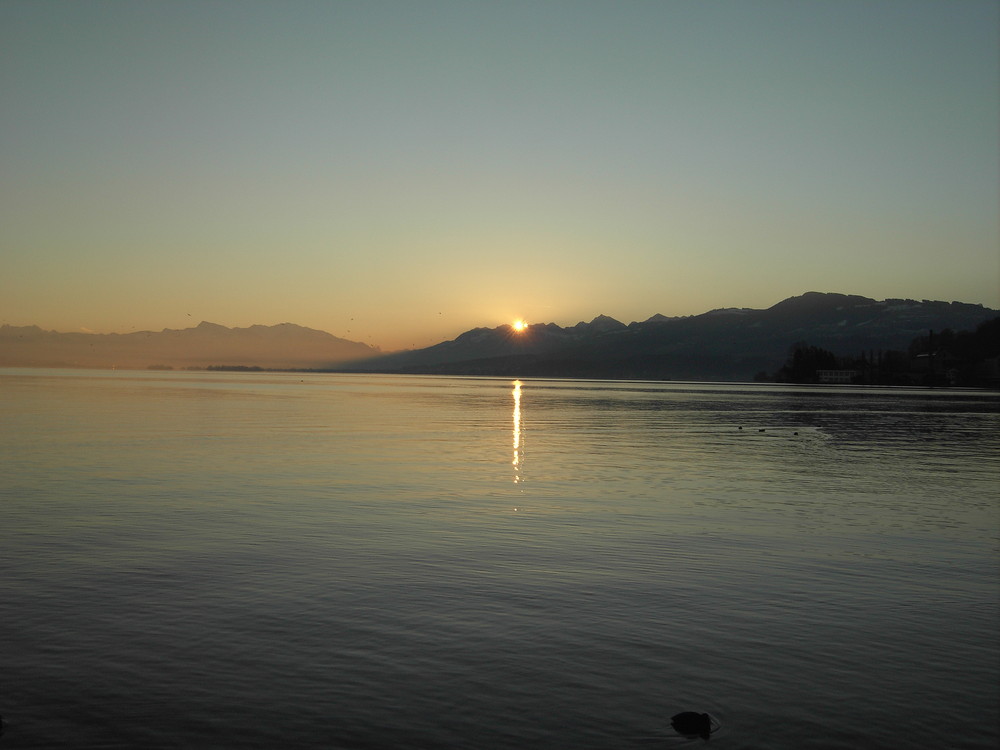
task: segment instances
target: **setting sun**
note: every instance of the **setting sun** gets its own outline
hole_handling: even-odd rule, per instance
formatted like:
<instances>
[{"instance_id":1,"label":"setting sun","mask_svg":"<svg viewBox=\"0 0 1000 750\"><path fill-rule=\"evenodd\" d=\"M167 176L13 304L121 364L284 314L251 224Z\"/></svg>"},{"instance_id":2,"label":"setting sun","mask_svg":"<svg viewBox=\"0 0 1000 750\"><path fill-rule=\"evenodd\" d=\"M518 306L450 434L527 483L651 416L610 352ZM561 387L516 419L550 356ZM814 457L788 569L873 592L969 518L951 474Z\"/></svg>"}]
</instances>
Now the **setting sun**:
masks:
<instances>
[{"instance_id":1,"label":"setting sun","mask_svg":"<svg viewBox=\"0 0 1000 750\"><path fill-rule=\"evenodd\" d=\"M521 332L525 330L528 326L527 322L522 319L519 319L514 321L511 325L512 329L516 332Z\"/></svg>"}]
</instances>

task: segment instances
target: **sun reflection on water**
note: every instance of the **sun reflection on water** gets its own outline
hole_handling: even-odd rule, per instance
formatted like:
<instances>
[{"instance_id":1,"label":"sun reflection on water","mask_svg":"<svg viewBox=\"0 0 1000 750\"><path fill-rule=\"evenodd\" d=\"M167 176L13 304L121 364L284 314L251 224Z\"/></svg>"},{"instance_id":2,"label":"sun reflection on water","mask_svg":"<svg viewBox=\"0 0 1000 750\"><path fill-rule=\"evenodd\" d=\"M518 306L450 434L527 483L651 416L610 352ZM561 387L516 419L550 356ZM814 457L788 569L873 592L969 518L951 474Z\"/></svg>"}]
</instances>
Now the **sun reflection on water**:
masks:
<instances>
[{"instance_id":1,"label":"sun reflection on water","mask_svg":"<svg viewBox=\"0 0 1000 750\"><path fill-rule=\"evenodd\" d=\"M521 483L523 480L521 475L523 458L521 427L521 381L515 380L513 384L513 450L512 464L514 468L514 483Z\"/></svg>"}]
</instances>

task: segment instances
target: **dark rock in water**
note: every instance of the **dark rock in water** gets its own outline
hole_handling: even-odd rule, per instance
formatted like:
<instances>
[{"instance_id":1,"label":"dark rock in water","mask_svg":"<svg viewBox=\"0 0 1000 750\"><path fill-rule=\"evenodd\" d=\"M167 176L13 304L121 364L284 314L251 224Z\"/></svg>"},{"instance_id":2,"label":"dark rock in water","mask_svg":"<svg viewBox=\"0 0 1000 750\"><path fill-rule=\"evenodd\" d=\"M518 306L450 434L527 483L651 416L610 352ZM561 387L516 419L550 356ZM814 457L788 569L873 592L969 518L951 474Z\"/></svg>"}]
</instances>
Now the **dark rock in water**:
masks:
<instances>
[{"instance_id":1,"label":"dark rock in water","mask_svg":"<svg viewBox=\"0 0 1000 750\"><path fill-rule=\"evenodd\" d=\"M675 731L682 735L689 736L699 736L707 739L713 730L712 720L709 714L686 711L674 715L671 719L671 725Z\"/></svg>"}]
</instances>

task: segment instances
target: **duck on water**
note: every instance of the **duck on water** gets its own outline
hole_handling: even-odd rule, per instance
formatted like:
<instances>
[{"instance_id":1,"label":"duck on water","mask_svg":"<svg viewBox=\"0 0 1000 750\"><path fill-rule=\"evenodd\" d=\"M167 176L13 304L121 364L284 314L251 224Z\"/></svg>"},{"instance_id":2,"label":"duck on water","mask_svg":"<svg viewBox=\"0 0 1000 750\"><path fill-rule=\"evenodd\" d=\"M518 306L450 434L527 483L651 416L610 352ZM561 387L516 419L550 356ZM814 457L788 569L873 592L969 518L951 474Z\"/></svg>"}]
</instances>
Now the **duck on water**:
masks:
<instances>
[{"instance_id":1,"label":"duck on water","mask_svg":"<svg viewBox=\"0 0 1000 750\"><path fill-rule=\"evenodd\" d=\"M707 713L701 713L690 711L686 711L674 715L671 719L671 727L679 734L690 737L697 736L707 740L711 733L719 729L720 724Z\"/></svg>"}]
</instances>

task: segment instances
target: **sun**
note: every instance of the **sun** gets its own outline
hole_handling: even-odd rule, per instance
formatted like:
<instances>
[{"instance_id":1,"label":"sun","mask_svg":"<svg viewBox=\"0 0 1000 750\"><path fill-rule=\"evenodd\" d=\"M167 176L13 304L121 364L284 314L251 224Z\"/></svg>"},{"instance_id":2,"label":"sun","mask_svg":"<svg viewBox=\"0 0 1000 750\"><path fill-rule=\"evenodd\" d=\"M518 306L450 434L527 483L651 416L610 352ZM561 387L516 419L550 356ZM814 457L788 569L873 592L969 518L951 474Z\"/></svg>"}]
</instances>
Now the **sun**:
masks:
<instances>
[{"instance_id":1,"label":"sun","mask_svg":"<svg viewBox=\"0 0 1000 750\"><path fill-rule=\"evenodd\" d=\"M511 323L511 328L517 333L523 332L528 327L528 323L522 319L518 319Z\"/></svg>"}]
</instances>

